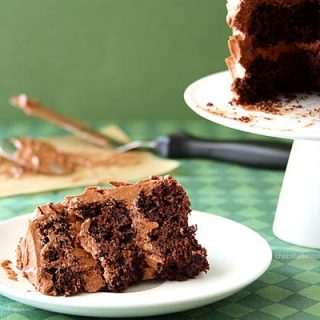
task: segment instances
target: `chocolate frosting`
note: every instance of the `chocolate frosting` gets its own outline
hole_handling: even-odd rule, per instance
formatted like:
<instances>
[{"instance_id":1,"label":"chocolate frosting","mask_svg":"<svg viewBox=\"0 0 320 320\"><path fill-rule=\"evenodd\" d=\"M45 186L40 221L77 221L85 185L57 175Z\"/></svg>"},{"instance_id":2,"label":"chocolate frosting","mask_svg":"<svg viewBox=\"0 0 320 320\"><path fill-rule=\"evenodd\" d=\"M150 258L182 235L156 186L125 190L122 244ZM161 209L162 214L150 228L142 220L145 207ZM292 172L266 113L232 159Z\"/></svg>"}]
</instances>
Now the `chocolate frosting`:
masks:
<instances>
[{"instance_id":1,"label":"chocolate frosting","mask_svg":"<svg viewBox=\"0 0 320 320\"><path fill-rule=\"evenodd\" d=\"M58 151L55 147L48 143L40 140L27 137L13 139L13 141L17 149L16 159L20 166L26 169L31 171L36 172L47 174L64 174L71 173L74 169L75 165L74 162L70 161L68 155L62 152ZM52 167L60 169L53 172Z\"/></svg>"},{"instance_id":2,"label":"chocolate frosting","mask_svg":"<svg viewBox=\"0 0 320 320\"><path fill-rule=\"evenodd\" d=\"M284 53L291 52L301 49L305 49L315 51L320 51L320 40L310 44L294 43L296 44L286 44L282 42L268 49L260 48L253 49L250 43L251 40L247 38L242 39L240 35L238 36L230 37L229 42L229 48L232 55L226 59L226 63L231 74L233 79L238 78L243 78L245 75L246 69L252 62L252 61L258 57L268 60L276 61L280 55Z\"/></svg>"},{"instance_id":3,"label":"chocolate frosting","mask_svg":"<svg viewBox=\"0 0 320 320\"><path fill-rule=\"evenodd\" d=\"M44 254L51 245L55 245L56 241L56 237L52 234L48 234L49 241L44 246L41 242L41 238L39 232L39 228L44 224L58 218L64 211L64 207L60 204L48 204L37 208L34 219L30 220L28 225L28 229L25 237L21 239L17 249L17 267L21 269L30 282L41 292L47 294L57 295L58 293L53 291L53 282L52 275L44 270L57 267L73 267L75 271L81 274L83 285L86 292L95 292L101 289L105 284L98 264L83 248L76 244L70 255L62 260L58 260L49 266L45 266L48 262L43 258ZM76 238L79 230L75 219L71 216L67 216L67 220L71 225L70 231L72 237ZM75 267L74 263L75 258L78 262Z\"/></svg>"},{"instance_id":4,"label":"chocolate frosting","mask_svg":"<svg viewBox=\"0 0 320 320\"><path fill-rule=\"evenodd\" d=\"M37 173L52 175L66 175L73 172L78 166L82 167L105 166L114 166L112 165L123 166L132 165L141 162L141 152L132 151L127 153L107 152L104 156L92 154L79 154L62 152L49 143L41 140L29 137L14 138L13 141L17 149L16 156L16 161L20 167L15 167L13 171L11 170L6 173L11 176L16 177L16 173L19 173L18 178L20 177L23 171L31 171Z\"/></svg>"}]
</instances>

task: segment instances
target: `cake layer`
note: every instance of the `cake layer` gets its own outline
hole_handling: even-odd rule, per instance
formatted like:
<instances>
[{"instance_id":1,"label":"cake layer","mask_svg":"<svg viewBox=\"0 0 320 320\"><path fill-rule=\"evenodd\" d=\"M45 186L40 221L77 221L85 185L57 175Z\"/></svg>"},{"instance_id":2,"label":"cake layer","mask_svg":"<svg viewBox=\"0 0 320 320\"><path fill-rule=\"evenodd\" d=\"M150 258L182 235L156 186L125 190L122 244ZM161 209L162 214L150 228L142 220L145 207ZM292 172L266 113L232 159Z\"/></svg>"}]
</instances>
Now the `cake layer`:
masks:
<instances>
[{"instance_id":1,"label":"cake layer","mask_svg":"<svg viewBox=\"0 0 320 320\"><path fill-rule=\"evenodd\" d=\"M305 0L307 1L294 5L288 5L268 3L263 3L258 6L252 11L250 20L247 31L252 39L252 45L256 48L263 47L265 48L276 44L280 42L291 43L297 42L300 43L306 43L313 42L320 38L320 0Z\"/></svg>"},{"instance_id":2,"label":"cake layer","mask_svg":"<svg viewBox=\"0 0 320 320\"><path fill-rule=\"evenodd\" d=\"M130 285L146 279L184 280L197 276L200 272L208 270L209 266L206 257L206 250L199 245L195 237L196 227L188 225L188 216L190 212L190 202L182 186L170 177L153 177L135 184L113 182L113 188L101 188L93 187L86 189L83 195L68 197L61 204L51 204L38 207L35 218L30 221L26 236L21 240L17 250L18 266L41 293L52 295L70 295L82 292L94 292L102 290L122 292Z\"/></svg>"},{"instance_id":3,"label":"cake layer","mask_svg":"<svg viewBox=\"0 0 320 320\"><path fill-rule=\"evenodd\" d=\"M102 204L96 204L94 210L91 206L90 215L82 225L81 231L78 236L81 246L95 258L98 260L103 270L103 274L107 285L108 290L115 292L122 292L130 285L143 280L145 265L143 252L136 244L137 231L132 228L132 221L129 210L124 202L110 198Z\"/></svg>"},{"instance_id":4,"label":"cake layer","mask_svg":"<svg viewBox=\"0 0 320 320\"><path fill-rule=\"evenodd\" d=\"M272 46L280 42L289 43L299 42L300 43L307 43L315 41L320 37L320 0L289 0L285 1L277 0L248 0L244 1L236 0L228 0L228 22L233 31L233 35L243 34L243 37L250 38L252 45L255 48Z\"/></svg>"},{"instance_id":5,"label":"cake layer","mask_svg":"<svg viewBox=\"0 0 320 320\"><path fill-rule=\"evenodd\" d=\"M150 268L155 268L155 274L157 278L180 281L195 277L203 270L208 270L208 263L206 259L206 251L198 243L195 237L196 227L188 225L188 216L190 212L190 202L183 188L176 181L171 179L164 183L156 183L150 192L140 192L135 205L139 213L140 219L145 220L153 224L153 228L150 232L143 234L140 240L147 259L146 260Z\"/></svg>"},{"instance_id":6,"label":"cake layer","mask_svg":"<svg viewBox=\"0 0 320 320\"><path fill-rule=\"evenodd\" d=\"M319 50L308 50L300 49L282 53L276 61L257 57L246 70L244 77L235 79L232 85L232 89L235 94L234 97L236 102L240 104L247 104L276 97L278 93L288 93L308 91L320 91L320 54Z\"/></svg>"}]
</instances>

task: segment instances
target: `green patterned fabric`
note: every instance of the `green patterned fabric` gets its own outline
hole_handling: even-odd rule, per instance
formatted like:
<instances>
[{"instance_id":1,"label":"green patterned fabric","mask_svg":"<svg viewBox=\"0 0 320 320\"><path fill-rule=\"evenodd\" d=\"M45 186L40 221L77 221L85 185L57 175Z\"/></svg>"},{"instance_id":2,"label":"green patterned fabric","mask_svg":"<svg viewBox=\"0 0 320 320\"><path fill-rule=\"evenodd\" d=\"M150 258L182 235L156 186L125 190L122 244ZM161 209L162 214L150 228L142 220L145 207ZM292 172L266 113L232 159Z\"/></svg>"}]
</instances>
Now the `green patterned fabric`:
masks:
<instances>
[{"instance_id":1,"label":"green patterned fabric","mask_svg":"<svg viewBox=\"0 0 320 320\"><path fill-rule=\"evenodd\" d=\"M205 160L182 160L180 168L171 173L185 186L191 199L193 208L229 218L248 226L263 236L269 243L273 250L273 261L269 270L259 279L241 291L232 296L221 301L201 308L175 314L143 319L188 320L197 319L202 320L217 319L221 320L236 319L305 319L318 319L320 314L320 255L319 251L294 246L281 241L274 237L272 230L273 219L284 171L272 171L241 167L237 165ZM137 122L133 123L125 122L117 123L133 138L142 138L146 139L183 130L202 137L228 139L263 139L265 138L242 133L211 124L203 120L188 122ZM82 189L62 190L62 191L0 199L0 219L3 220L30 212L38 205L50 201L60 201L67 194L75 194ZM58 319L82 319L81 317L61 315L29 307L0 296L0 318L8 320L15 319ZM63 132L51 126L28 120L28 123L11 125L3 124L0 128L0 135L32 135L36 136L58 134Z\"/></svg>"}]
</instances>

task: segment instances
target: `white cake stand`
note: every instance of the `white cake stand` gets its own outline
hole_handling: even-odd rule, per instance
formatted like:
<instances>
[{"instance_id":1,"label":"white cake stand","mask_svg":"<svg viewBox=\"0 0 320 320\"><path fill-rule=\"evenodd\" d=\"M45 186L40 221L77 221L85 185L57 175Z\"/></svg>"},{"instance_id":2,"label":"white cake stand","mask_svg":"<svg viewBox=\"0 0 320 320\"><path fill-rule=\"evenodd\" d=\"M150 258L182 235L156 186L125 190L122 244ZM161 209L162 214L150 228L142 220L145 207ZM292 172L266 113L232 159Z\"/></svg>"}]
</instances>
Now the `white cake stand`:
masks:
<instances>
[{"instance_id":1,"label":"white cake stand","mask_svg":"<svg viewBox=\"0 0 320 320\"><path fill-rule=\"evenodd\" d=\"M294 140L279 199L273 227L274 234L279 238L290 243L302 246L320 249L320 95L302 95L295 97L281 97L282 108L277 103L266 110L258 106L234 106L230 104L232 98L230 87L231 81L229 72L220 72L199 80L189 86L186 90L184 96L186 102L191 109L201 116L213 122L235 129L257 134Z\"/></svg>"}]
</instances>

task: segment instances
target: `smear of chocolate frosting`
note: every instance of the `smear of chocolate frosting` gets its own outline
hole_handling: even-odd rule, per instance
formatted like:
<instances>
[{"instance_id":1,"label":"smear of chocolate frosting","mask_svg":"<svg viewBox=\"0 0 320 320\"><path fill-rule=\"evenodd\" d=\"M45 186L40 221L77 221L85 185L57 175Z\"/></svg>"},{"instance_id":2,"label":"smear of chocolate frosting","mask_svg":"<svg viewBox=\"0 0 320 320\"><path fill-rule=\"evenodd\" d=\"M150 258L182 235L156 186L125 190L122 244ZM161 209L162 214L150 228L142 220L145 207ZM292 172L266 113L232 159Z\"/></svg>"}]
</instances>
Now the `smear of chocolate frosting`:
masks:
<instances>
[{"instance_id":1,"label":"smear of chocolate frosting","mask_svg":"<svg viewBox=\"0 0 320 320\"><path fill-rule=\"evenodd\" d=\"M69 159L69 155L65 153L58 151L55 147L48 143L40 140L28 137L24 137L22 138L18 138L13 140L15 145L17 149L16 158L20 166L27 170L47 174L66 174L70 173L74 171L75 163ZM58 169L55 171L53 171L53 167Z\"/></svg>"},{"instance_id":2,"label":"smear of chocolate frosting","mask_svg":"<svg viewBox=\"0 0 320 320\"><path fill-rule=\"evenodd\" d=\"M110 152L103 156L99 155L97 158L93 153L83 154L71 153L64 152L59 150L49 143L35 138L28 137L14 138L13 141L17 149L16 156L18 166L11 167L4 172L7 176L18 179L26 172L30 171L34 173L38 173L52 175L64 175L69 174L75 171L77 167L110 166L124 166L138 164L141 158L141 154L135 151L121 154L114 152ZM0 159L0 165L2 160Z\"/></svg>"}]
</instances>

